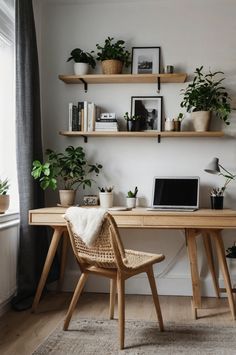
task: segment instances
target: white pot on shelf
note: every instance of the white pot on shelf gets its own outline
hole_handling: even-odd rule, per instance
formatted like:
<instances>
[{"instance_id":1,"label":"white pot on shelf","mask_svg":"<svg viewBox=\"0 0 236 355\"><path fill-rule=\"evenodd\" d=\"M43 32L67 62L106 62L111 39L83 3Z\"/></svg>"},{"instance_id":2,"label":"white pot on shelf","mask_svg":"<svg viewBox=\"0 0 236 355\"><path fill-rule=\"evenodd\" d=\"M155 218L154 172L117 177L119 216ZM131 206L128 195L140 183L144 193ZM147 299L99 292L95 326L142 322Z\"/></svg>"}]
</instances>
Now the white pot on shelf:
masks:
<instances>
[{"instance_id":1,"label":"white pot on shelf","mask_svg":"<svg viewBox=\"0 0 236 355\"><path fill-rule=\"evenodd\" d=\"M103 208L111 208L113 205L113 192L99 192L100 206Z\"/></svg>"},{"instance_id":2,"label":"white pot on shelf","mask_svg":"<svg viewBox=\"0 0 236 355\"><path fill-rule=\"evenodd\" d=\"M193 111L195 112L191 112L191 117L193 124L194 130L200 132L209 131L210 125L211 116L211 112L209 111Z\"/></svg>"},{"instance_id":3,"label":"white pot on shelf","mask_svg":"<svg viewBox=\"0 0 236 355\"><path fill-rule=\"evenodd\" d=\"M74 190L59 190L60 204L60 205L65 207L72 206L73 206L75 201L76 191Z\"/></svg>"},{"instance_id":4,"label":"white pot on shelf","mask_svg":"<svg viewBox=\"0 0 236 355\"><path fill-rule=\"evenodd\" d=\"M128 197L127 196L126 201L127 208L135 208L136 206L136 197Z\"/></svg>"},{"instance_id":5,"label":"white pot on shelf","mask_svg":"<svg viewBox=\"0 0 236 355\"><path fill-rule=\"evenodd\" d=\"M74 63L74 71L75 75L84 75L88 74L89 70L89 64L87 63Z\"/></svg>"},{"instance_id":6,"label":"white pot on shelf","mask_svg":"<svg viewBox=\"0 0 236 355\"><path fill-rule=\"evenodd\" d=\"M0 214L2 214L6 212L8 210L10 202L10 196L8 195L0 195Z\"/></svg>"}]
</instances>

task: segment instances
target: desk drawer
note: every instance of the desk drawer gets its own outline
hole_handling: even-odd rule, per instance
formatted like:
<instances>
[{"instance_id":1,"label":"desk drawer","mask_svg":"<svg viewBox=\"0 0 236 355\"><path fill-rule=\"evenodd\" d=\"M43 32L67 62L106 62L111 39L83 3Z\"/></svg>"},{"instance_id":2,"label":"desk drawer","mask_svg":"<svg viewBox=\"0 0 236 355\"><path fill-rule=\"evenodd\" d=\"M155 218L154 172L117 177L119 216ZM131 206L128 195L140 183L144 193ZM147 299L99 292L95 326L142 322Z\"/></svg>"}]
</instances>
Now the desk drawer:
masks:
<instances>
[{"instance_id":1,"label":"desk drawer","mask_svg":"<svg viewBox=\"0 0 236 355\"><path fill-rule=\"evenodd\" d=\"M141 216L127 216L122 215L118 216L113 216L119 228L120 227L125 226L130 227L135 226L139 227L143 226L143 217Z\"/></svg>"},{"instance_id":2,"label":"desk drawer","mask_svg":"<svg viewBox=\"0 0 236 355\"><path fill-rule=\"evenodd\" d=\"M33 225L33 224L38 225L65 225L65 221L63 217L63 214L57 214L59 213L51 214L34 213L29 215L29 223Z\"/></svg>"}]
</instances>

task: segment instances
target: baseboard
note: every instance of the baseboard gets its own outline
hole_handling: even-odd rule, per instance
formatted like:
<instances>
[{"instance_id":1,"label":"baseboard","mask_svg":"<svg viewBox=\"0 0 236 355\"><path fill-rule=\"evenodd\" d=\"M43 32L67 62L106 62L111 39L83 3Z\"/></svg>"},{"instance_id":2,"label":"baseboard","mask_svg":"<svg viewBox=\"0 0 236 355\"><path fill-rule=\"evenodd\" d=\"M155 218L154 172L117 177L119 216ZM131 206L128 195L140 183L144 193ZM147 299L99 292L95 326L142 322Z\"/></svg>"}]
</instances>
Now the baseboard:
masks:
<instances>
[{"instance_id":1,"label":"baseboard","mask_svg":"<svg viewBox=\"0 0 236 355\"><path fill-rule=\"evenodd\" d=\"M192 296L192 285L190 276L182 275L175 275L162 278L156 278L156 282L158 290L159 295ZM147 278L145 274L141 274L127 280L125 284L125 288L126 294L138 294L147 295L151 294L150 287ZM105 278L91 275L88 279L86 283L85 291L90 292L109 293L109 280ZM73 270L70 270L66 272L63 285L63 291L72 292L77 284L79 276L79 273ZM215 297L212 281L209 277L201 281L202 296L209 297ZM223 287L224 283L222 278L219 282L220 287ZM234 284L234 280L232 283Z\"/></svg>"}]
</instances>

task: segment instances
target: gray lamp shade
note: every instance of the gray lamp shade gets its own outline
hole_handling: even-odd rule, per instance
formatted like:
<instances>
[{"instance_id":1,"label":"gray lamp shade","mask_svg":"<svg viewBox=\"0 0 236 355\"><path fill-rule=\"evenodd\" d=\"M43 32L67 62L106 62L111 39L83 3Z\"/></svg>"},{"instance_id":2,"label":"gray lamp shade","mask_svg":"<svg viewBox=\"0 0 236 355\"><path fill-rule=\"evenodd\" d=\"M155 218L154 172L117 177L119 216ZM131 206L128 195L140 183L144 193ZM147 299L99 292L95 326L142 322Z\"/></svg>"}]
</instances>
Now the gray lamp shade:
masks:
<instances>
[{"instance_id":1,"label":"gray lamp shade","mask_svg":"<svg viewBox=\"0 0 236 355\"><path fill-rule=\"evenodd\" d=\"M210 163L208 164L204 170L205 171L212 174L219 174L220 172L219 159L215 157L214 157Z\"/></svg>"}]
</instances>

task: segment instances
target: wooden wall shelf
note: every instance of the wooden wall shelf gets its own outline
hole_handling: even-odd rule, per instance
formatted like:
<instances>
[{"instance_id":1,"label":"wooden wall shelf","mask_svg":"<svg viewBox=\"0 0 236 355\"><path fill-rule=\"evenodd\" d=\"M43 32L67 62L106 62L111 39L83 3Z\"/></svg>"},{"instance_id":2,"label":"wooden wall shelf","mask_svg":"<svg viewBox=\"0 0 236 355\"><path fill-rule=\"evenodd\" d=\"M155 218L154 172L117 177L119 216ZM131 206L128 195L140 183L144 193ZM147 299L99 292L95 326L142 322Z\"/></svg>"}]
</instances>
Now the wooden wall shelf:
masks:
<instances>
[{"instance_id":1,"label":"wooden wall shelf","mask_svg":"<svg viewBox=\"0 0 236 355\"><path fill-rule=\"evenodd\" d=\"M90 132L74 131L60 131L59 134L64 136L73 137L82 137L86 138L85 141L87 141L87 137L132 137L136 138L140 137L147 138L157 138L159 143L161 137L177 138L182 138L203 137L220 137L224 136L224 131L213 131L199 132L193 131L171 132L162 132L150 131L134 132L120 131L116 132L108 131L101 132L94 131Z\"/></svg>"}]
</instances>

